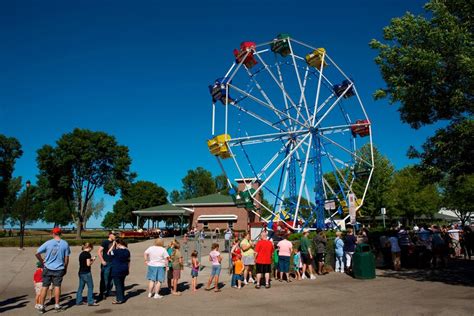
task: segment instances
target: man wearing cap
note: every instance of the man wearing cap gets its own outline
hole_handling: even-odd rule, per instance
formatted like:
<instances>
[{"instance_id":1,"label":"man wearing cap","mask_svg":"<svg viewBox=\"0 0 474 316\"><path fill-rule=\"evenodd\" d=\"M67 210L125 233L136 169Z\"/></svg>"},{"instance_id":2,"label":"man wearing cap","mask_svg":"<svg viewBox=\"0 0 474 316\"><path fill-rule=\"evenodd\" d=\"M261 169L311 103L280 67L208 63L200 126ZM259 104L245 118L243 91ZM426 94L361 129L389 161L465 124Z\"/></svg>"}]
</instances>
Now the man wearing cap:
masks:
<instances>
[{"instance_id":1,"label":"man wearing cap","mask_svg":"<svg viewBox=\"0 0 474 316\"><path fill-rule=\"evenodd\" d=\"M109 231L108 235L108 239L104 240L101 244L98 249L98 256L100 260L101 264L101 270L100 291L99 298L104 299L109 296L112 288L112 279L111 275L112 261L112 257L108 252L113 245L116 237L113 231Z\"/></svg>"},{"instance_id":2,"label":"man wearing cap","mask_svg":"<svg viewBox=\"0 0 474 316\"><path fill-rule=\"evenodd\" d=\"M303 265L302 272L302 279L306 279L306 269L308 269L310 274L310 279L315 279L314 272L312 265L313 259L312 251L311 242L308 237L309 233L309 229L305 228L303 231L303 235L301 239L300 245L301 249L301 257Z\"/></svg>"},{"instance_id":3,"label":"man wearing cap","mask_svg":"<svg viewBox=\"0 0 474 316\"><path fill-rule=\"evenodd\" d=\"M37 251L36 257L43 266L43 281L40 298L40 302L37 307L38 312L42 314L45 312L44 307L44 303L48 288L52 283L54 287L55 303L54 309L61 312L62 308L59 303L61 292L61 285L64 275L66 274L69 261L69 257L71 253L69 245L66 241L61 239L61 230L59 227L55 227L52 231L53 238L40 246ZM44 260L41 254L45 254Z\"/></svg>"}]
</instances>

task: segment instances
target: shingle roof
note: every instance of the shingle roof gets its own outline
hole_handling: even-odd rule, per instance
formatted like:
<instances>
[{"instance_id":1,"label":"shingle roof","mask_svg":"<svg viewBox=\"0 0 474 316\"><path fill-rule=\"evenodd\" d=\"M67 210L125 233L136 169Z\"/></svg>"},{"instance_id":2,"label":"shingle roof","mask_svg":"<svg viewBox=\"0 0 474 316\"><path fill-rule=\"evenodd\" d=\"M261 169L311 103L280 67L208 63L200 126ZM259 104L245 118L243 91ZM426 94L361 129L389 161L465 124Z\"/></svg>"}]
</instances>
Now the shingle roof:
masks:
<instances>
[{"instance_id":1,"label":"shingle roof","mask_svg":"<svg viewBox=\"0 0 474 316\"><path fill-rule=\"evenodd\" d=\"M174 205L178 206L182 206L205 205L235 205L235 204L231 196L217 193L213 194L195 198L185 200L174 203Z\"/></svg>"}]
</instances>

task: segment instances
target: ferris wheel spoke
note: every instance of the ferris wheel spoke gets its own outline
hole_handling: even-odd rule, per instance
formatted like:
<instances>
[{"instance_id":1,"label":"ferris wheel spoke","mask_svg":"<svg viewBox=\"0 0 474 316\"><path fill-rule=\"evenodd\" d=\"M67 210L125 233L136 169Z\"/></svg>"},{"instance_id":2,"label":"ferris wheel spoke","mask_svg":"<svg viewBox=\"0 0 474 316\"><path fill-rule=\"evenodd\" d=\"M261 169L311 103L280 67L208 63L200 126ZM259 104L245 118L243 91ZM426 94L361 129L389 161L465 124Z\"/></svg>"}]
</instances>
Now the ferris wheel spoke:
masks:
<instances>
[{"instance_id":1,"label":"ferris wheel spoke","mask_svg":"<svg viewBox=\"0 0 474 316\"><path fill-rule=\"evenodd\" d=\"M350 84L346 89L334 102L324 114L319 118L317 122L312 125L315 127L316 127L320 125L320 124L327 116L332 110L340 101L343 97L343 96L352 86L352 84ZM317 107L315 107L315 113L313 117L313 123L316 119ZM317 102L316 103L317 105Z\"/></svg>"},{"instance_id":2,"label":"ferris wheel spoke","mask_svg":"<svg viewBox=\"0 0 474 316\"><path fill-rule=\"evenodd\" d=\"M334 145L338 147L344 151L349 154L357 160L355 161L361 161L368 165L366 166L373 167L373 165L358 155L357 154L356 152L353 152L349 150L335 141L328 137L323 134L319 134L320 136Z\"/></svg>"},{"instance_id":3,"label":"ferris wheel spoke","mask_svg":"<svg viewBox=\"0 0 474 316\"><path fill-rule=\"evenodd\" d=\"M277 85L285 95L288 99L288 100L296 111L298 111L297 106L283 86L280 84L278 80L270 69L270 67L268 66L260 55L261 54L255 54L262 64L269 74L270 76ZM308 124L308 121L305 120L305 123ZM303 119L305 118L303 117L302 117Z\"/></svg>"},{"instance_id":4,"label":"ferris wheel spoke","mask_svg":"<svg viewBox=\"0 0 474 316\"><path fill-rule=\"evenodd\" d=\"M305 186L305 191L306 197L308 201L309 204L312 200L311 196L310 196L308 187L307 182L303 185ZM299 170L302 175L303 172L303 167L301 163L301 159L298 151L295 153L298 159L298 164Z\"/></svg>"},{"instance_id":5,"label":"ferris wheel spoke","mask_svg":"<svg viewBox=\"0 0 474 316\"><path fill-rule=\"evenodd\" d=\"M353 125L336 125L338 126L323 127L319 128L318 131L320 133L326 135L337 133L342 133L346 132L351 131L351 126Z\"/></svg>"},{"instance_id":6,"label":"ferris wheel spoke","mask_svg":"<svg viewBox=\"0 0 474 316\"><path fill-rule=\"evenodd\" d=\"M287 115L290 116L290 109L288 104L288 100L286 97L285 93L282 91L283 98ZM277 62L276 67L277 65L277 70L280 82L283 87L284 87L283 77L282 76L279 64ZM290 126L292 125L290 120ZM298 119L298 118L299 117L295 118Z\"/></svg>"},{"instance_id":7,"label":"ferris wheel spoke","mask_svg":"<svg viewBox=\"0 0 474 316\"><path fill-rule=\"evenodd\" d=\"M243 112L256 119L274 129L278 131L281 131L284 130L276 126L276 123L273 123L269 121L257 114L235 103L230 103L232 106Z\"/></svg>"},{"instance_id":8,"label":"ferris wheel spoke","mask_svg":"<svg viewBox=\"0 0 474 316\"><path fill-rule=\"evenodd\" d=\"M274 112L281 120L282 116L296 123L301 126L305 126L305 125L292 117L287 115L287 114L279 110L275 107L258 98L243 90L229 83L229 87L242 94L246 95L247 97L260 104Z\"/></svg>"},{"instance_id":9,"label":"ferris wheel spoke","mask_svg":"<svg viewBox=\"0 0 474 316\"><path fill-rule=\"evenodd\" d=\"M301 97L299 98L302 98L306 111L307 115L307 120L311 119L310 118L310 116L306 99L303 86L301 79L301 77L297 67L297 63L296 61L294 52L292 47L291 40L288 42L290 48L292 60L293 60L293 64L301 94Z\"/></svg>"},{"instance_id":10,"label":"ferris wheel spoke","mask_svg":"<svg viewBox=\"0 0 474 316\"><path fill-rule=\"evenodd\" d=\"M311 133L307 133L299 142L297 139L296 143L297 143L289 153L279 164L270 174L263 182L260 187L256 189L252 196L253 198L265 184L267 184L276 173L291 157L294 153L303 143L309 136L310 138Z\"/></svg>"},{"instance_id":11,"label":"ferris wheel spoke","mask_svg":"<svg viewBox=\"0 0 474 316\"><path fill-rule=\"evenodd\" d=\"M294 138L304 134L306 132L296 132L291 131L287 132L269 134L265 134L252 136L245 136L231 139L227 141L228 146L246 145L258 143L281 141L286 140L290 138Z\"/></svg>"},{"instance_id":12,"label":"ferris wheel spoke","mask_svg":"<svg viewBox=\"0 0 474 316\"><path fill-rule=\"evenodd\" d=\"M297 203L296 205L294 218L293 225L293 229L296 225L296 220L298 216L301 201L301 197L303 189L306 179L306 175L308 167L308 163L311 150L311 145L313 137L313 133L309 133L308 147L307 150L304 164L300 182L300 186L299 190Z\"/></svg>"}]
</instances>

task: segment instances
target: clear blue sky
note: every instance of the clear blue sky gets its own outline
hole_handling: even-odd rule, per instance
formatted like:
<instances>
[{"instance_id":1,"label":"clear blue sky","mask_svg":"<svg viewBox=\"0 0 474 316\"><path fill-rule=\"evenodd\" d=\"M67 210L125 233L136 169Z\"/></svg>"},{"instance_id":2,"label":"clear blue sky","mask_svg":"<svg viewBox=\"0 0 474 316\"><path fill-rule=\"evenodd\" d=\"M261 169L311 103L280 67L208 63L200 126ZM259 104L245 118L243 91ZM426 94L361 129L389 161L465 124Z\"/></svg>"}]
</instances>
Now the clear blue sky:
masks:
<instances>
[{"instance_id":1,"label":"clear blue sky","mask_svg":"<svg viewBox=\"0 0 474 316\"><path fill-rule=\"evenodd\" d=\"M154 181L169 191L181 188L181 179L188 170L201 165L217 174L218 168L205 143L210 134L211 102L207 87L215 78L223 75L233 60L232 50L246 39L259 43L271 40L277 33L290 33L293 37L318 47L325 47L330 55L355 81L373 125L374 142L381 152L390 158L398 169L412 162L405 155L409 145L420 145L433 131L433 126L416 131L400 121L396 106L389 106L386 100L374 102L371 95L375 89L384 85L373 59L375 54L367 44L373 38L382 38L382 29L394 17L403 15L407 11L421 14L424 1L316 1L298 2L267 0L262 1L3 1L0 5L0 36L2 43L0 54L0 133L18 138L25 153L16 166L15 175L36 181L36 152L43 144L53 144L62 135L77 127L104 131L115 136L121 144L128 146L133 160L132 169L138 173L140 179ZM106 197L106 210L110 210L116 198ZM100 219L89 222L92 227L100 225Z\"/></svg>"}]
</instances>

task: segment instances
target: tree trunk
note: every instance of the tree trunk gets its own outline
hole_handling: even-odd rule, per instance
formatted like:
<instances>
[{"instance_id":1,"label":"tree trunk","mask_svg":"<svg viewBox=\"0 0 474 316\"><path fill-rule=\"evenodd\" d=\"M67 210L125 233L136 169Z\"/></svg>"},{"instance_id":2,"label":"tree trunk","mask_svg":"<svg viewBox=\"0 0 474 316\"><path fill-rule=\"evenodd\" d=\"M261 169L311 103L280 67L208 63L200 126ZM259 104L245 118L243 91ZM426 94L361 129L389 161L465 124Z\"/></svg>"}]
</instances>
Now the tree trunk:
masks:
<instances>
[{"instance_id":1,"label":"tree trunk","mask_svg":"<svg viewBox=\"0 0 474 316\"><path fill-rule=\"evenodd\" d=\"M78 216L77 219L76 235L76 239L82 239L81 234L83 230L83 220L82 216Z\"/></svg>"}]
</instances>

